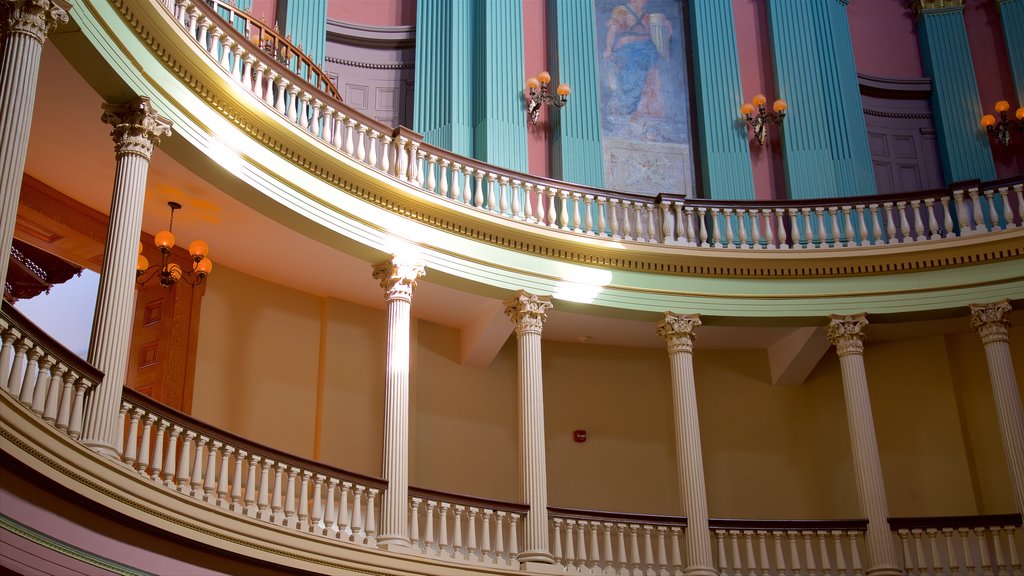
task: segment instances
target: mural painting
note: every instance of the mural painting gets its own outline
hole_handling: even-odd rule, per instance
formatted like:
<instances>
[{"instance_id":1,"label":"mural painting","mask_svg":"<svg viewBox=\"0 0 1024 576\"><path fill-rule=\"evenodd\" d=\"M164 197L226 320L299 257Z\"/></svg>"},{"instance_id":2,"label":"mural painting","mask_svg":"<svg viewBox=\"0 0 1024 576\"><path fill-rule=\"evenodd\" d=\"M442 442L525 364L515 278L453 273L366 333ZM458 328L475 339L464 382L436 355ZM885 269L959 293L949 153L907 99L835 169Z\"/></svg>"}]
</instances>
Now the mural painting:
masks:
<instances>
[{"instance_id":1,"label":"mural painting","mask_svg":"<svg viewBox=\"0 0 1024 576\"><path fill-rule=\"evenodd\" d=\"M682 6L680 0L594 0L602 137L606 188L654 196L660 193L693 193L693 155L691 140L688 81Z\"/></svg>"}]
</instances>

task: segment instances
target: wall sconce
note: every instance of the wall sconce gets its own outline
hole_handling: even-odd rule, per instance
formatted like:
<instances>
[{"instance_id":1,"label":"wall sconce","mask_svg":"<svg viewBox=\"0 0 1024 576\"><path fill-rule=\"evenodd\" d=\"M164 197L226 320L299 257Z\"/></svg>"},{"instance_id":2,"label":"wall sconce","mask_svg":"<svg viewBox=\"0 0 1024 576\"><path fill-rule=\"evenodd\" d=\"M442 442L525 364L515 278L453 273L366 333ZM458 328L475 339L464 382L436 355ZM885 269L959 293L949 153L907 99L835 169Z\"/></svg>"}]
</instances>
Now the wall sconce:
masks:
<instances>
[{"instance_id":1,"label":"wall sconce","mask_svg":"<svg viewBox=\"0 0 1024 576\"><path fill-rule=\"evenodd\" d=\"M526 83L530 100L528 107L528 113L530 117L531 123L536 124L541 107L545 105L551 105L557 108L565 107L571 90L569 84L559 84L556 90L557 95L552 94L549 90L549 84L551 80L551 76L547 71L543 71L536 76L528 79Z\"/></svg>"},{"instance_id":2,"label":"wall sconce","mask_svg":"<svg viewBox=\"0 0 1024 576\"><path fill-rule=\"evenodd\" d=\"M781 125L785 117L787 107L787 103L781 99L775 100L773 104L773 112L768 112L765 107L766 97L762 94L758 94L753 97L752 102L744 103L741 108L741 112L744 116L746 123L749 127L753 128L756 140L760 145L764 144L766 137L766 127L769 122L777 125ZM758 114L754 117L755 106Z\"/></svg>"},{"instance_id":3,"label":"wall sconce","mask_svg":"<svg viewBox=\"0 0 1024 576\"><path fill-rule=\"evenodd\" d=\"M159 232L153 239L161 254L161 263L150 266L147 259L141 254L143 245L139 242L139 253L137 262L136 281L142 287L155 277L159 278L160 285L166 288L173 286L178 280L183 280L193 286L200 285L212 270L212 262L208 257L208 244L202 240L195 240L189 246L189 252L193 260L192 271L183 271L177 263L169 263L170 252L176 242L172 232L174 211L183 208L179 203L172 201L167 204L171 211L169 226L167 230Z\"/></svg>"},{"instance_id":4,"label":"wall sconce","mask_svg":"<svg viewBox=\"0 0 1024 576\"><path fill-rule=\"evenodd\" d=\"M984 115L981 119L981 124L990 133L994 134L997 140L1004 146L1009 146L1011 142L1011 129L1014 123L1010 121L1007 113L1010 108L1008 101L1004 100L999 100L994 107L996 112L999 116L998 123L995 116L991 114ZM1016 125L1018 130L1024 131L1024 107L1020 107L1015 111Z\"/></svg>"}]
</instances>

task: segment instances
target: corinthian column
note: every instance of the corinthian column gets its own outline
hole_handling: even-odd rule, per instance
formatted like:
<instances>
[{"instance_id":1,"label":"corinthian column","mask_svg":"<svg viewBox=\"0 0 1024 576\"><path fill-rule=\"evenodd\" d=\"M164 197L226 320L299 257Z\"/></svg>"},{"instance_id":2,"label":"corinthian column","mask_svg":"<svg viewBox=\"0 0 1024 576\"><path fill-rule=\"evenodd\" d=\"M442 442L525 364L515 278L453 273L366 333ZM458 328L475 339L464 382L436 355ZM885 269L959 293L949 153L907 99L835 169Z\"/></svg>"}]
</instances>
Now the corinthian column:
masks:
<instances>
[{"instance_id":1,"label":"corinthian column","mask_svg":"<svg viewBox=\"0 0 1024 576\"><path fill-rule=\"evenodd\" d=\"M869 560L867 575L898 575L902 572L897 568L894 544L888 522L888 509L869 396L863 357L863 329L868 323L865 314L851 315L831 315L827 334L840 359L860 512L868 521L866 536Z\"/></svg>"},{"instance_id":2,"label":"corinthian column","mask_svg":"<svg viewBox=\"0 0 1024 576\"><path fill-rule=\"evenodd\" d=\"M99 452L116 456L121 447L115 445L118 412L126 373L134 310L135 274L147 175L154 146L162 136L170 135L170 122L154 111L148 98L142 97L121 105L104 104L101 120L114 126L111 133L115 146L116 166L110 213L88 361L105 373L102 382L89 396L82 442Z\"/></svg>"},{"instance_id":3,"label":"corinthian column","mask_svg":"<svg viewBox=\"0 0 1024 576\"><path fill-rule=\"evenodd\" d=\"M530 508L524 525L523 549L517 558L523 563L553 563L553 558L549 550L547 504L545 440L541 351L541 334L547 311L553 306L548 297L536 296L521 290L505 303L505 314L515 325L518 347L519 452L520 456L520 496Z\"/></svg>"},{"instance_id":4,"label":"corinthian column","mask_svg":"<svg viewBox=\"0 0 1024 576\"><path fill-rule=\"evenodd\" d=\"M68 20L69 3L62 0L0 0L0 41L3 47L0 75L0 293L4 289L18 206L35 99L41 52L48 33Z\"/></svg>"},{"instance_id":5,"label":"corinthian column","mask_svg":"<svg viewBox=\"0 0 1024 576\"><path fill-rule=\"evenodd\" d=\"M665 318L657 324L657 334L666 342L670 361L677 460L677 468L682 510L687 519L687 525L684 535L685 559L684 574L703 575L717 574L713 564L708 517L707 504L693 370L693 344L695 340L695 329L701 325L700 315L696 314L677 314L666 311Z\"/></svg>"},{"instance_id":6,"label":"corinthian column","mask_svg":"<svg viewBox=\"0 0 1024 576\"><path fill-rule=\"evenodd\" d=\"M1008 331L1010 324L1008 317L1011 309L1008 299L997 303L981 305L971 305L971 325L977 330L984 346L1004 451L1014 490L1018 513L1024 514L1024 411L1017 388L1017 382L1010 352Z\"/></svg>"},{"instance_id":7,"label":"corinthian column","mask_svg":"<svg viewBox=\"0 0 1024 576\"><path fill-rule=\"evenodd\" d=\"M387 341L383 476L389 483L383 499L381 530L377 541L381 548L399 550L408 548L410 544L408 533L408 439L410 339L410 312L412 295L418 279L426 273L423 264L397 257L373 266L373 278L379 281L386 294L388 321Z\"/></svg>"}]
</instances>

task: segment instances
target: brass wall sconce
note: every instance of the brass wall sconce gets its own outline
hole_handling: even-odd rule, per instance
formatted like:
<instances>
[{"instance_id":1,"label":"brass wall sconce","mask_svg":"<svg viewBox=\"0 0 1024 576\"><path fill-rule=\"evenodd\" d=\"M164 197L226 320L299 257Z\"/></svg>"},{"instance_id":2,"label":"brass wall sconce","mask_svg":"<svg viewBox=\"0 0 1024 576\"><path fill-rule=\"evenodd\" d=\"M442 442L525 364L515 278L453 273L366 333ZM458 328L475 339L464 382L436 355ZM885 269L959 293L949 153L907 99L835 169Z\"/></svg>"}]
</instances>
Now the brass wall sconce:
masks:
<instances>
[{"instance_id":1,"label":"brass wall sconce","mask_svg":"<svg viewBox=\"0 0 1024 576\"><path fill-rule=\"evenodd\" d=\"M179 203L172 201L167 203L171 210L170 220L168 229L157 233L153 240L161 254L161 263L150 266L146 257L141 254L143 246L140 241L136 273L136 282L142 287L154 278L159 278L160 285L166 288L173 286L178 280L183 280L187 283L194 286L201 284L212 270L213 265L208 256L208 244L202 240L195 240L189 246L189 252L193 260L192 270L184 271L178 264L169 262L170 253L175 243L175 238L172 232L174 212L182 207Z\"/></svg>"},{"instance_id":2,"label":"brass wall sconce","mask_svg":"<svg viewBox=\"0 0 1024 576\"><path fill-rule=\"evenodd\" d=\"M990 134L994 134L997 140L1004 146L1009 146L1012 140L1011 129L1016 123L1016 128L1021 131L1024 131L1024 107L1018 107L1015 113L1016 122L1010 121L1008 113L1011 105L1005 100L999 100L994 107L995 111L999 116L998 122L996 116L989 114L982 116L981 120L981 124Z\"/></svg>"},{"instance_id":3,"label":"brass wall sconce","mask_svg":"<svg viewBox=\"0 0 1024 576\"><path fill-rule=\"evenodd\" d=\"M769 123L781 125L786 115L787 103L781 99L775 100L773 104L773 112L768 112L765 107L766 97L762 94L756 94L751 101L742 105L741 110L747 125L754 130L754 134L758 144L763 145L766 138L766 128ZM756 117L754 113L756 108L757 112Z\"/></svg>"},{"instance_id":4,"label":"brass wall sconce","mask_svg":"<svg viewBox=\"0 0 1024 576\"><path fill-rule=\"evenodd\" d=\"M547 71L543 71L536 76L528 79L526 85L530 99L528 106L528 112L532 124L536 124L542 106L549 105L560 109L565 106L571 90L568 84L557 85L556 94L552 94L549 89L551 77Z\"/></svg>"}]
</instances>

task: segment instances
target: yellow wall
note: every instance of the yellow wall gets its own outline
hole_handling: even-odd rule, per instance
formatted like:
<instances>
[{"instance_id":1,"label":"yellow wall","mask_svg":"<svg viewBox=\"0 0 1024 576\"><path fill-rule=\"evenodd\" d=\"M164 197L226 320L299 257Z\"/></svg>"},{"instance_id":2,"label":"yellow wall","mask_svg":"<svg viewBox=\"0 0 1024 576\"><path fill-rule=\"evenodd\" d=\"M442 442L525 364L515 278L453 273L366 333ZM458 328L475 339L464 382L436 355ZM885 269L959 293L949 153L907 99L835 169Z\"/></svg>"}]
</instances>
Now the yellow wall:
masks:
<instances>
[{"instance_id":1,"label":"yellow wall","mask_svg":"<svg viewBox=\"0 0 1024 576\"><path fill-rule=\"evenodd\" d=\"M221 267L208 286L200 332L194 410L196 417L265 444L306 457L314 455L320 339L324 335L322 427L319 459L330 465L376 477L381 474L387 313L381 309L311 296ZM712 517L781 518L850 518L859 517L840 367L837 356L830 350L801 386L772 386L765 350L706 350L698 344L694 364L709 511ZM964 334L867 343L865 363L890 511L893 517L1011 512L1015 506L1001 446L982 345L964 318ZM679 515L670 375L666 350L545 341L542 345L549 496L551 506ZM411 325L410 392L410 483L415 486L504 500L518 500L517 447L516 340L512 335L487 369L461 366L459 331L416 319ZM575 429L587 430L586 443L572 442ZM1016 366L1024 366L1020 345L1014 350ZM1014 329L1010 340L1023 341L1022 329Z\"/></svg>"}]
</instances>

